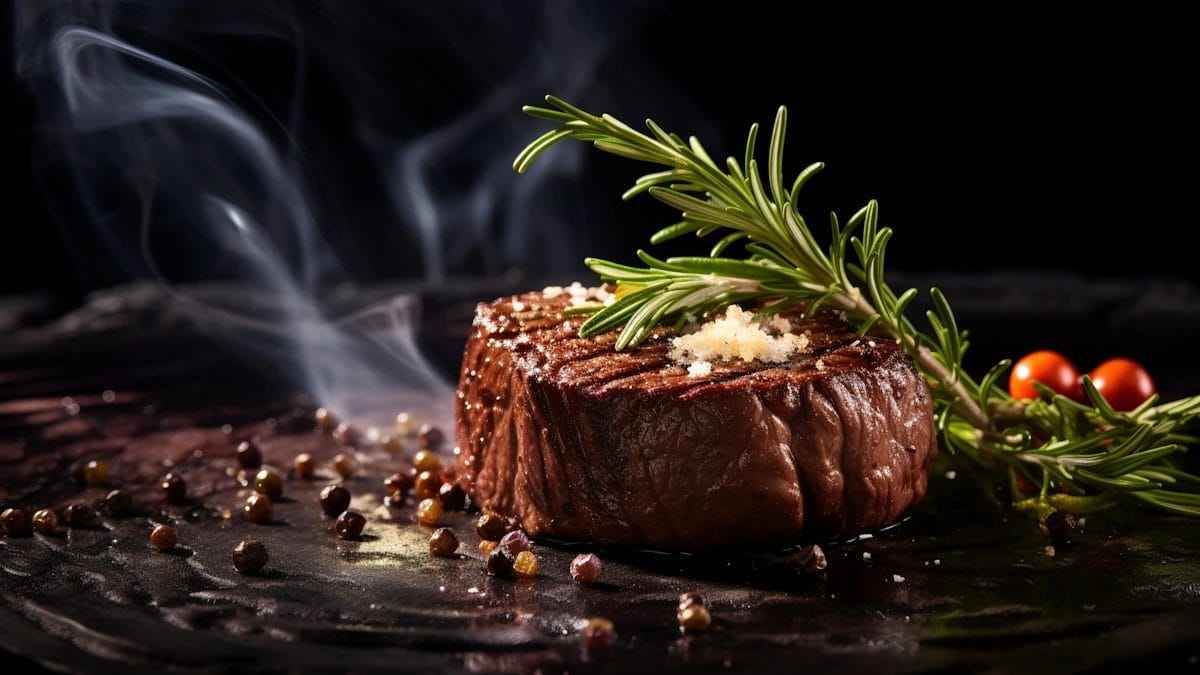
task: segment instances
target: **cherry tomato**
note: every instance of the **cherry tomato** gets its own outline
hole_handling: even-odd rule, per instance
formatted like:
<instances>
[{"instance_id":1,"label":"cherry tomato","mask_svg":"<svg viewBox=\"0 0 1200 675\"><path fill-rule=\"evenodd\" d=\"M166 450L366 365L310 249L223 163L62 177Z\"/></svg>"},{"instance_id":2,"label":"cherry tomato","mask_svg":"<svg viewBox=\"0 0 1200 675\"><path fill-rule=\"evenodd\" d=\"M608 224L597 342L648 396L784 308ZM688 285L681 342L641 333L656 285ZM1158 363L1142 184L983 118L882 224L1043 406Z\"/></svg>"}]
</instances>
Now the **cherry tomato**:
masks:
<instances>
[{"instance_id":1,"label":"cherry tomato","mask_svg":"<svg viewBox=\"0 0 1200 675\"><path fill-rule=\"evenodd\" d=\"M1061 354L1051 350L1039 350L1031 353L1021 358L1012 369L1009 380L1009 392L1015 399L1032 399L1038 397L1038 393L1032 382L1039 382L1052 390L1075 400L1080 400L1083 395L1079 372L1073 363Z\"/></svg>"},{"instance_id":2,"label":"cherry tomato","mask_svg":"<svg viewBox=\"0 0 1200 675\"><path fill-rule=\"evenodd\" d=\"M1097 389L1113 408L1119 411L1131 411L1156 392L1156 388L1148 372L1138 362L1125 358L1112 358L1102 363L1094 369L1089 374Z\"/></svg>"}]
</instances>

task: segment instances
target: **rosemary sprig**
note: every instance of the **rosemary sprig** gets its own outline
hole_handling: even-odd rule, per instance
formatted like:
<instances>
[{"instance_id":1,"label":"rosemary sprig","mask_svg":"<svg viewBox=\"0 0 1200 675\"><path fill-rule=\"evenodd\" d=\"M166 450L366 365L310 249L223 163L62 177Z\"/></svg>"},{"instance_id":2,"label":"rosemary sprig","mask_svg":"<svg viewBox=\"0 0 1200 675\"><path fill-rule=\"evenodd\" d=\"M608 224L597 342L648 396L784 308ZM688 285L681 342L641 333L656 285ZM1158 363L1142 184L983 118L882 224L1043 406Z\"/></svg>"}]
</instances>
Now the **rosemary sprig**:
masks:
<instances>
[{"instance_id":1,"label":"rosemary sprig","mask_svg":"<svg viewBox=\"0 0 1200 675\"><path fill-rule=\"evenodd\" d=\"M557 125L527 146L513 162L521 173L544 151L566 139L584 140L607 152L666 168L643 176L622 197L627 200L644 192L681 212L681 220L656 232L649 241L655 245L690 233L700 237L721 233L707 256L659 259L639 249L640 268L588 257L586 264L603 279L624 289L614 304L575 309L591 315L579 329L583 337L620 328L616 350L641 343L658 324L672 322L676 329L723 306L748 300L767 301L762 316L805 302L807 315L826 307L844 312L862 332L893 338L914 361L932 389L941 446L992 471L1006 471L1016 505L1044 516L1055 509L1085 514L1127 500L1171 512L1200 516L1200 478L1175 466L1173 458L1198 439L1186 432L1200 417L1200 396L1160 404L1156 396L1128 414L1114 411L1085 377L1084 384L1090 405L1079 404L1040 386L1038 400L1015 402L997 384L1011 363L1003 360L977 381L961 368L968 343L966 332L959 329L948 301L937 288L930 289L929 333L918 330L905 314L918 292L914 287L897 294L885 281L885 253L893 231L879 224L879 205L873 200L843 223L831 213L829 243L823 249L796 206L800 190L824 165L811 163L790 184L784 181L783 155L787 110L779 107L768 146L765 181L756 156L757 124L751 126L742 162L730 156L721 168L694 136L686 140L646 120L647 135L608 115L594 115L549 95L547 107L525 106L524 112ZM742 246L745 258L724 257L732 246Z\"/></svg>"}]
</instances>

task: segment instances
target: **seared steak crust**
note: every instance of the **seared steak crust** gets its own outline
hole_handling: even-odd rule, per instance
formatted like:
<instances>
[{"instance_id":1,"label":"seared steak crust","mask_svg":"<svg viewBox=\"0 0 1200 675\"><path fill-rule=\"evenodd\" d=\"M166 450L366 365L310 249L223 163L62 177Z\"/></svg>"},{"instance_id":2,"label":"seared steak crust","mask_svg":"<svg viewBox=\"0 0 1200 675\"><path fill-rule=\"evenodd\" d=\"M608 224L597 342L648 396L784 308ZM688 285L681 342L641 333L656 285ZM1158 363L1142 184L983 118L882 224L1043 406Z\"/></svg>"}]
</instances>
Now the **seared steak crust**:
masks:
<instances>
[{"instance_id":1,"label":"seared steak crust","mask_svg":"<svg viewBox=\"0 0 1200 675\"><path fill-rule=\"evenodd\" d=\"M930 393L908 358L890 341L862 338L834 313L823 312L810 320L790 315L794 329L808 333L808 351L781 365L717 361L709 375L694 378L668 357L671 333L661 328L640 347L614 352L615 332L583 340L576 335L583 318L561 316L568 299L534 292L479 305L463 359L457 395L458 481L483 511L517 518L527 533L662 550L692 550L738 544L788 543L802 536L829 536L870 530L893 522L925 494L928 470L937 452Z\"/></svg>"}]
</instances>

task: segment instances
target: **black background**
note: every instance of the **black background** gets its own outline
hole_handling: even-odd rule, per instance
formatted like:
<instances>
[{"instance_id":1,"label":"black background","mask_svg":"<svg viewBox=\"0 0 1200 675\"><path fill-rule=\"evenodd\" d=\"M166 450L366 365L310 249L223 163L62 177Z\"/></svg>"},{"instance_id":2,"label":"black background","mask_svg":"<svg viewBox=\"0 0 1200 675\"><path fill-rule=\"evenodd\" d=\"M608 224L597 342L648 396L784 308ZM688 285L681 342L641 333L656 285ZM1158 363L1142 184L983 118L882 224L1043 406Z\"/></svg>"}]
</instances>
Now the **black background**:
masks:
<instances>
[{"instance_id":1,"label":"black background","mask_svg":"<svg viewBox=\"0 0 1200 675\"><path fill-rule=\"evenodd\" d=\"M7 241L0 249L0 291L48 289L67 300L146 270L102 249L65 170L61 100L40 56L57 26L90 25L211 78L284 154L294 155L322 231L351 279L427 278L431 270L414 243L406 211L396 208L363 123L399 145L439 132L487 103L503 82L513 89L477 137L448 150L435 179L448 201L483 180L479 165L504 158L540 129L525 122L518 107L548 93L562 94L586 108L608 110L633 124L648 115L668 128L701 136L714 155L741 154L745 131L753 120L769 125L778 104L790 106L789 174L818 159L829 167L808 189L802 208L820 233L828 210L847 215L871 197L880 199L885 222L897 230L889 260L897 270L919 272L987 272L998 269L1075 271L1087 278L1169 276L1200 280L1189 239L1194 226L1195 159L1194 54L1180 17L1098 13L1057 18L1006 8L971 16L953 14L825 16L772 3L452 3L251 3L141 2L93 3L82 14L75 3L17 2L12 19L11 66L4 85L3 155L12 173L6 187ZM484 243L446 267L450 276L493 274L514 266L534 276L584 274L578 260L588 254L628 259L654 226L672 222L673 212L647 198L623 205L617 197L643 167L591 151L541 189L546 206L515 215L500 208L484 218ZM539 244L497 260L486 239L529 219L538 221L536 242L561 237L560 249ZM571 72L570 61L588 47L598 50L594 69ZM192 248L184 270L179 277L203 276L203 249ZM550 64L544 77L527 75L536 63ZM515 182L496 185L500 203Z\"/></svg>"}]
</instances>

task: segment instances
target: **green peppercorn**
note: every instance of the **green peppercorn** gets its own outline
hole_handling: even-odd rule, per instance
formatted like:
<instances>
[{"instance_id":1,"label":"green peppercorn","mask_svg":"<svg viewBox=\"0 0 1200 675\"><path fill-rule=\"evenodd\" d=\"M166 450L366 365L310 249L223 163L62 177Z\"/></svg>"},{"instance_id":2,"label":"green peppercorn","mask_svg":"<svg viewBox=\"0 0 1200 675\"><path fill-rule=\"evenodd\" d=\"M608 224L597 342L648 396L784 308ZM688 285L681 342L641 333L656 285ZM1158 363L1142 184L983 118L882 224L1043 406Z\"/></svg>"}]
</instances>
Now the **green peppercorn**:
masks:
<instances>
[{"instance_id":1,"label":"green peppercorn","mask_svg":"<svg viewBox=\"0 0 1200 675\"><path fill-rule=\"evenodd\" d=\"M267 495L256 492L248 497L243 507L243 511L244 517L247 521L258 524L265 524L271 521L273 513L273 506L272 501Z\"/></svg>"},{"instance_id":2,"label":"green peppercorn","mask_svg":"<svg viewBox=\"0 0 1200 675\"><path fill-rule=\"evenodd\" d=\"M251 440L240 442L236 450L236 458L239 466L243 468L259 468L262 464L263 458L263 454L258 444Z\"/></svg>"},{"instance_id":3,"label":"green peppercorn","mask_svg":"<svg viewBox=\"0 0 1200 675\"><path fill-rule=\"evenodd\" d=\"M58 518L52 509L42 509L35 512L31 520L33 529L37 534L48 535L53 534L58 526Z\"/></svg>"},{"instance_id":4,"label":"green peppercorn","mask_svg":"<svg viewBox=\"0 0 1200 675\"><path fill-rule=\"evenodd\" d=\"M353 540L360 537L366 522L366 520L364 516L354 511L345 511L339 515L335 523L335 531L340 539Z\"/></svg>"},{"instance_id":5,"label":"green peppercorn","mask_svg":"<svg viewBox=\"0 0 1200 675\"><path fill-rule=\"evenodd\" d=\"M338 485L330 485L323 489L319 497L319 502L322 509L325 514L330 517L336 517L348 508L351 500L351 496L349 492L345 487Z\"/></svg>"},{"instance_id":6,"label":"green peppercorn","mask_svg":"<svg viewBox=\"0 0 1200 675\"><path fill-rule=\"evenodd\" d=\"M263 468L256 474L254 482L254 488L256 492L266 495L273 501L277 500L282 496L283 490L283 481L280 475L272 469L267 468Z\"/></svg>"},{"instance_id":7,"label":"green peppercorn","mask_svg":"<svg viewBox=\"0 0 1200 675\"><path fill-rule=\"evenodd\" d=\"M252 574L261 570L267 562L269 557L266 547L258 540L247 539L241 541L233 550L231 558L235 568L238 572L245 574Z\"/></svg>"},{"instance_id":8,"label":"green peppercorn","mask_svg":"<svg viewBox=\"0 0 1200 675\"><path fill-rule=\"evenodd\" d=\"M160 551L167 551L173 549L178 542L177 534L174 528L168 525L162 524L158 524L151 532L149 538L150 544L156 549Z\"/></svg>"}]
</instances>

